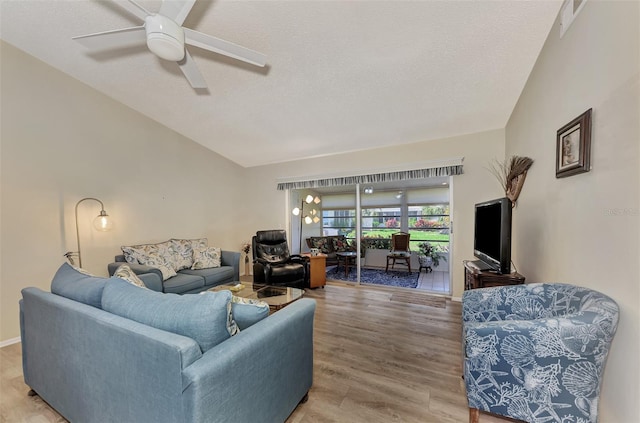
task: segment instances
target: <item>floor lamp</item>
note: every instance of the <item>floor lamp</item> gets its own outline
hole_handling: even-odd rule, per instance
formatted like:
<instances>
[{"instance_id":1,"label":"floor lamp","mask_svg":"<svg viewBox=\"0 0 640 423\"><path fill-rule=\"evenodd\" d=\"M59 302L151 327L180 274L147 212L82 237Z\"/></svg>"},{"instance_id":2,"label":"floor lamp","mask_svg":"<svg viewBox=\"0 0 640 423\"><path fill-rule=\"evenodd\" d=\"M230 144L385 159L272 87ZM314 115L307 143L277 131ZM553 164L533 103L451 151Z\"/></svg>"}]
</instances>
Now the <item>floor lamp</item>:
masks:
<instances>
[{"instance_id":1,"label":"floor lamp","mask_svg":"<svg viewBox=\"0 0 640 423\"><path fill-rule=\"evenodd\" d=\"M73 258L74 256L78 256L78 267L82 268L82 264L80 242L78 219L78 207L82 202L90 200L98 202L101 206L101 210L98 216L93 221L93 225L96 230L103 232L110 231L113 227L113 221L105 211L102 201L95 198L83 198L76 203L75 210L75 219L77 243L78 251L76 252L70 251L64 254L71 264L75 265Z\"/></svg>"},{"instance_id":2,"label":"floor lamp","mask_svg":"<svg viewBox=\"0 0 640 423\"><path fill-rule=\"evenodd\" d=\"M299 249L299 253L302 253L302 235L303 221L307 224L316 223L320 220L317 215L318 213L316 209L312 209L305 217L304 212L304 203L309 204L313 203L318 204L322 201L317 195L315 198L311 195L307 195L305 199L302 200L300 208L296 207L292 210L292 214L296 216L300 216Z\"/></svg>"}]
</instances>

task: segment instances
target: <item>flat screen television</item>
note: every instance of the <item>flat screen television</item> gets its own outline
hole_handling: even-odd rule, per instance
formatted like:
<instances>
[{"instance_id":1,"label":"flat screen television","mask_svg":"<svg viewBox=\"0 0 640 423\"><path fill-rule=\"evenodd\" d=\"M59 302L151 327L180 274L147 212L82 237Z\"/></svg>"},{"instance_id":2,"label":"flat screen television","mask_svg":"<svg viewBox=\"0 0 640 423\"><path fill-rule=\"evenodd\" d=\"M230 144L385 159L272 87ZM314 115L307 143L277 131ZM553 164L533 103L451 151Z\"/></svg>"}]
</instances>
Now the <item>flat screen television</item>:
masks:
<instances>
[{"instance_id":1,"label":"flat screen television","mask_svg":"<svg viewBox=\"0 0 640 423\"><path fill-rule=\"evenodd\" d=\"M474 255L485 265L482 270L493 270L501 274L506 274L510 273L511 267L511 237L512 215L512 203L507 197L476 204L475 209L474 242Z\"/></svg>"}]
</instances>

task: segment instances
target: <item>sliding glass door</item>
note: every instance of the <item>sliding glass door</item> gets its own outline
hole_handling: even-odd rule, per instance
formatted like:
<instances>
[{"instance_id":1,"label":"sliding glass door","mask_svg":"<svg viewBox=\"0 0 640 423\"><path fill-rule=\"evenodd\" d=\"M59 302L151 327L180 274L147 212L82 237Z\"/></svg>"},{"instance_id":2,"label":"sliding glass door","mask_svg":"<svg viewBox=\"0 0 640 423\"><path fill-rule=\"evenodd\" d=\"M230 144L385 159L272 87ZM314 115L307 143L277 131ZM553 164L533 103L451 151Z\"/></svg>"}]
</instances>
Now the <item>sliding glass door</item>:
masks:
<instances>
[{"instance_id":1,"label":"sliding glass door","mask_svg":"<svg viewBox=\"0 0 640 423\"><path fill-rule=\"evenodd\" d=\"M291 204L296 206L305 195L318 196L321 200L316 206L320 222L305 223L305 216L292 219L292 235L302 234L302 238L292 237L292 246L297 243L303 252L310 250L306 239L310 239L331 255L327 268L327 278L352 283L368 283L393 287L416 288L448 294L450 289L448 258L450 249L450 234L451 220L449 178L442 178L447 183L422 180L422 186L414 181L412 186L384 184L292 191ZM397 262L387 269L387 257L390 253L392 233L404 232L410 234L410 261ZM313 214L312 207L303 205L305 215ZM356 258L351 254L339 254L351 252L356 253ZM295 253L300 248L291 247Z\"/></svg>"}]
</instances>

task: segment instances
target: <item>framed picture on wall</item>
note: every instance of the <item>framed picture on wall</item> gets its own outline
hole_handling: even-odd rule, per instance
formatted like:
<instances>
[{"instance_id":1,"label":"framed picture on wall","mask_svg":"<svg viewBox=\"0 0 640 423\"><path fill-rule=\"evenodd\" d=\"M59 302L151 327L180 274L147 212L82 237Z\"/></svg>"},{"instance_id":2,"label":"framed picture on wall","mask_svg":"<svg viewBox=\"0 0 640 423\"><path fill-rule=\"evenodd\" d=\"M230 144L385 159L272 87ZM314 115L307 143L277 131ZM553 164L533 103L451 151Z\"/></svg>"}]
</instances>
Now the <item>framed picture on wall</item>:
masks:
<instances>
[{"instance_id":1,"label":"framed picture on wall","mask_svg":"<svg viewBox=\"0 0 640 423\"><path fill-rule=\"evenodd\" d=\"M556 178L560 178L590 171L591 124L591 117L592 109L589 109L557 131L556 152Z\"/></svg>"}]
</instances>

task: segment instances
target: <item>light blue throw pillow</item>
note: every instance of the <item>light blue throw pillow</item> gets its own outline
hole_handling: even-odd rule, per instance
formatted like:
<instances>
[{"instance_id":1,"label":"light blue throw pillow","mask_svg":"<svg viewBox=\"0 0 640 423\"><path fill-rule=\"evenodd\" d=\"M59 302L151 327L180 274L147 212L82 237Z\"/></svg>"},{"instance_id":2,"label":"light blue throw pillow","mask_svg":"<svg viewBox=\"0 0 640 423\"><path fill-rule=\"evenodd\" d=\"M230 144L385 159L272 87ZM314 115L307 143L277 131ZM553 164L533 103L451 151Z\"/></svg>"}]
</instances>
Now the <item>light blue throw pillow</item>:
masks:
<instances>
[{"instance_id":1,"label":"light blue throw pillow","mask_svg":"<svg viewBox=\"0 0 640 423\"><path fill-rule=\"evenodd\" d=\"M243 298L235 296L233 296L231 302L233 318L240 330L243 330L263 319L269 315L269 305L265 302L260 300Z\"/></svg>"},{"instance_id":2,"label":"light blue throw pillow","mask_svg":"<svg viewBox=\"0 0 640 423\"><path fill-rule=\"evenodd\" d=\"M108 279L100 277L93 276L73 267L67 263L63 263L55 274L51 284L51 293L99 308L101 308L101 301L104 287Z\"/></svg>"},{"instance_id":3,"label":"light blue throw pillow","mask_svg":"<svg viewBox=\"0 0 640 423\"><path fill-rule=\"evenodd\" d=\"M231 317L231 293L227 291L215 292L209 292L205 295L194 295L190 294L182 295L158 292L140 288L118 278L112 277L106 283L102 297L102 308L106 311L160 329L192 338L198 343L203 353L229 338L237 329L235 323Z\"/></svg>"}]
</instances>

